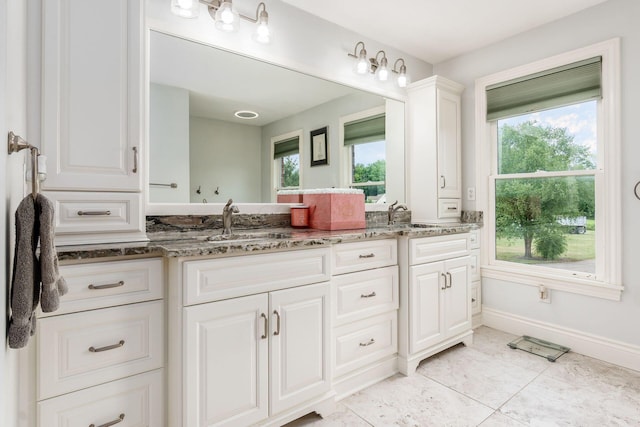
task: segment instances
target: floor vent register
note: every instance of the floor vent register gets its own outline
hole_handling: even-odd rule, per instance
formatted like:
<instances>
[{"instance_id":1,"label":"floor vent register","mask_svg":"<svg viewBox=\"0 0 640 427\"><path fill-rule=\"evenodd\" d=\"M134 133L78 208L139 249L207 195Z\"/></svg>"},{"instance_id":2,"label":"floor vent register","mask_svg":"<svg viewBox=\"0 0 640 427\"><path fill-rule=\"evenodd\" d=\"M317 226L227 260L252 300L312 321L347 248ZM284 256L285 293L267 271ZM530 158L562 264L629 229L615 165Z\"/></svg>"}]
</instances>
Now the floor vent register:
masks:
<instances>
[{"instance_id":1,"label":"floor vent register","mask_svg":"<svg viewBox=\"0 0 640 427\"><path fill-rule=\"evenodd\" d=\"M545 358L551 362L555 362L559 357L568 352L570 348L525 335L518 338L506 344L512 349L519 349Z\"/></svg>"}]
</instances>

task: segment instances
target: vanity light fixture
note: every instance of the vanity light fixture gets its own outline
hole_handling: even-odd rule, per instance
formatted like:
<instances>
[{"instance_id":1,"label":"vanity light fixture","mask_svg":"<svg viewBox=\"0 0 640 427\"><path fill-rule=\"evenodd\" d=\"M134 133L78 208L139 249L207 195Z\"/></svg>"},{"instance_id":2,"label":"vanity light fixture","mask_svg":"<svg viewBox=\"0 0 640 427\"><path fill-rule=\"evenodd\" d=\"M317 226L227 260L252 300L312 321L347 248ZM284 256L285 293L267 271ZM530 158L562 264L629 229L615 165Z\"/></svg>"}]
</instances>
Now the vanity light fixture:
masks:
<instances>
[{"instance_id":1,"label":"vanity light fixture","mask_svg":"<svg viewBox=\"0 0 640 427\"><path fill-rule=\"evenodd\" d=\"M255 41L265 44L270 42L271 36L271 32L268 23L269 16L264 2L260 2L256 9L255 18L238 13L233 6L232 0L171 0L171 9L172 13L178 16L186 18L197 18L199 15L199 4L201 3L207 6L210 16L214 19L216 28L226 32L233 32L237 30L240 18L258 25L253 37Z\"/></svg>"},{"instance_id":2,"label":"vanity light fixture","mask_svg":"<svg viewBox=\"0 0 640 427\"><path fill-rule=\"evenodd\" d=\"M378 51L374 57L368 59L364 43L360 40L356 45L353 53L348 53L348 57L356 58L355 72L362 75L372 73L375 75L376 79L383 82L388 80L390 71L388 65L388 59L384 50ZM406 87L408 81L405 62L403 58L399 58L394 64L392 72L398 74L397 82L398 86L402 88ZM400 68L397 69L398 63L401 63ZM361 46L360 50L357 49Z\"/></svg>"},{"instance_id":3,"label":"vanity light fixture","mask_svg":"<svg viewBox=\"0 0 640 427\"><path fill-rule=\"evenodd\" d=\"M372 63L372 69L375 69L375 75L379 81L387 81L389 72L388 67L388 61L384 50L377 51L376 57L371 59ZM379 54L382 54L382 59L378 60Z\"/></svg>"},{"instance_id":4,"label":"vanity light fixture","mask_svg":"<svg viewBox=\"0 0 640 427\"><path fill-rule=\"evenodd\" d=\"M357 58L356 68L355 69L356 73L361 74L365 74L369 72L370 68L369 61L367 58L367 52L364 43L360 40L356 45L354 49L354 54L349 53L349 57ZM358 53L357 50L359 45L362 45L362 47Z\"/></svg>"},{"instance_id":5,"label":"vanity light fixture","mask_svg":"<svg viewBox=\"0 0 640 427\"><path fill-rule=\"evenodd\" d=\"M406 70L406 66L403 58L399 58L394 64L394 66L392 72L398 74L397 81L398 86L402 88L406 87L408 82L407 79ZM401 62L402 63L398 71L396 68L399 62Z\"/></svg>"}]
</instances>

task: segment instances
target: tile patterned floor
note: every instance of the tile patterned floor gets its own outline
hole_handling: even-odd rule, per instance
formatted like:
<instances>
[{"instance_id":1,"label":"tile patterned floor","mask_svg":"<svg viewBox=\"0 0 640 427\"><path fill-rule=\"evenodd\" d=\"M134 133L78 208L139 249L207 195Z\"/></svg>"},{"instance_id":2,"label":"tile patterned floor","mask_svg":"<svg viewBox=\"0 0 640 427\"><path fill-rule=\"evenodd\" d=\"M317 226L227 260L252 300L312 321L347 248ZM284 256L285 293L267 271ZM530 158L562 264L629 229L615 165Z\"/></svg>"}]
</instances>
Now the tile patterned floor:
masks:
<instances>
[{"instance_id":1,"label":"tile patterned floor","mask_svg":"<svg viewBox=\"0 0 640 427\"><path fill-rule=\"evenodd\" d=\"M574 353L565 354L554 363L520 350L511 350L506 344L517 337L485 326L475 330L473 347L456 346L422 362L413 376L396 375L349 397L339 403L337 411L325 420L312 413L287 425L287 427L313 426L318 427L401 426L405 427L476 426L488 427L559 426L599 427L620 426L640 426L640 373Z\"/></svg>"}]
</instances>

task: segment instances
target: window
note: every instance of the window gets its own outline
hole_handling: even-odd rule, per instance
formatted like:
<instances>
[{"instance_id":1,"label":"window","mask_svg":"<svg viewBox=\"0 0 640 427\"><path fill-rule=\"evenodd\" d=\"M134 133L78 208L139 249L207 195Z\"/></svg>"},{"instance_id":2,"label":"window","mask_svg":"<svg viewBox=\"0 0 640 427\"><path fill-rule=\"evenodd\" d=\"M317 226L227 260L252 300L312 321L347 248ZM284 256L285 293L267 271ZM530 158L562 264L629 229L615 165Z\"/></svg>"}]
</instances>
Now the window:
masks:
<instances>
[{"instance_id":1,"label":"window","mask_svg":"<svg viewBox=\"0 0 640 427\"><path fill-rule=\"evenodd\" d=\"M271 138L273 165L272 172L274 193L279 190L284 190L299 189L301 186L301 149L302 131L300 130ZM275 194L272 197L275 201Z\"/></svg>"},{"instance_id":2,"label":"window","mask_svg":"<svg viewBox=\"0 0 640 427\"><path fill-rule=\"evenodd\" d=\"M477 80L476 98L483 108L478 108L477 160L479 208L485 212L484 238L486 251L482 255L482 276L614 299L620 299L621 283L620 246L620 200L618 110L618 41L614 40Z\"/></svg>"},{"instance_id":3,"label":"window","mask_svg":"<svg viewBox=\"0 0 640 427\"><path fill-rule=\"evenodd\" d=\"M386 153L385 130L385 118L384 107L347 116L341 119L344 149L346 151L344 168L347 179L345 185L349 187L363 189L366 203L384 203L386 191Z\"/></svg>"}]
</instances>

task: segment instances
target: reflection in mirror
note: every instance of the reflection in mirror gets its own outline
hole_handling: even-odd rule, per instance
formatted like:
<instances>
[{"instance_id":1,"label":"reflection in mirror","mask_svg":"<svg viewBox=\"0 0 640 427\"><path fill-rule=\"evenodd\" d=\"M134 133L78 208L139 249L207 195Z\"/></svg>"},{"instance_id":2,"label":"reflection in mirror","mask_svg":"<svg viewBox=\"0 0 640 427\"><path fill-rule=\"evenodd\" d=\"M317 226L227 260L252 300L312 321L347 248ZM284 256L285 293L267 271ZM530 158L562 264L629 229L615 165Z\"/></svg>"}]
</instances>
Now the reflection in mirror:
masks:
<instances>
[{"instance_id":1,"label":"reflection in mirror","mask_svg":"<svg viewBox=\"0 0 640 427\"><path fill-rule=\"evenodd\" d=\"M344 144L344 118L373 109L385 111L386 133L386 200L404 200L404 104L400 102L195 42L152 31L150 37L149 131L149 202L154 203L222 203L232 197L236 203L275 203L277 187L319 188L348 186L351 181L346 164L350 161L349 146ZM326 162L312 161L312 132L326 127ZM282 174L282 158L297 160L297 175L294 181L276 181L277 173ZM298 137L298 153L284 153L284 144L274 153L275 142L286 142L288 134Z\"/></svg>"}]
</instances>

